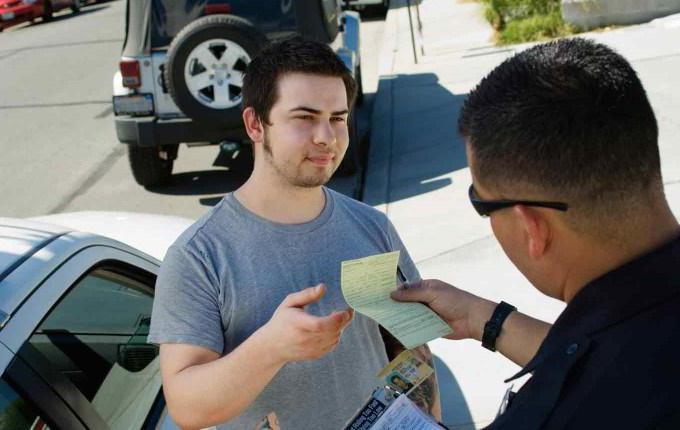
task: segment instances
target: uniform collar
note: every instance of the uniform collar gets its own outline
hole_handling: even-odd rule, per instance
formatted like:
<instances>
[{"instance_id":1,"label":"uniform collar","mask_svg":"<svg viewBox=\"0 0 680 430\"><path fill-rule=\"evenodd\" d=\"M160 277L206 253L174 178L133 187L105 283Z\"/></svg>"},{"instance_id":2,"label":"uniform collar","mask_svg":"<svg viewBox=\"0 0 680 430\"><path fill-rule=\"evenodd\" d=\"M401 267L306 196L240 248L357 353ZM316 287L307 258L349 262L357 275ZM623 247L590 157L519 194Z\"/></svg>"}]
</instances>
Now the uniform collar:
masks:
<instances>
[{"instance_id":1,"label":"uniform collar","mask_svg":"<svg viewBox=\"0 0 680 430\"><path fill-rule=\"evenodd\" d=\"M680 293L680 235L676 237L658 248L631 261L592 281L579 291L555 322L535 356L519 373L510 378L506 382L516 379L532 371L557 350L562 351L568 343L591 336Z\"/></svg>"}]
</instances>

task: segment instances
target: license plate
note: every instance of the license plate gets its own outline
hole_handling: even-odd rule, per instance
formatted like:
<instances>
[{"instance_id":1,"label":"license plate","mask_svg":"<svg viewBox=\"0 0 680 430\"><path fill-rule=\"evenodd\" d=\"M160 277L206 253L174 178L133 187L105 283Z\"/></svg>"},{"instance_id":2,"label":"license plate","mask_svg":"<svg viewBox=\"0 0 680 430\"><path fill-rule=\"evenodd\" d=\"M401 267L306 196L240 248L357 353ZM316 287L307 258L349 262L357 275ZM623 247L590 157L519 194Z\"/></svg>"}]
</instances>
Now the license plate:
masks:
<instances>
[{"instance_id":1,"label":"license plate","mask_svg":"<svg viewBox=\"0 0 680 430\"><path fill-rule=\"evenodd\" d=\"M2 19L3 21L7 21L11 20L15 18L15 16L14 12L5 12L7 13L2 13Z\"/></svg>"},{"instance_id":2,"label":"license plate","mask_svg":"<svg viewBox=\"0 0 680 430\"><path fill-rule=\"evenodd\" d=\"M113 106L115 115L146 115L154 113L153 95L149 94L139 94L141 95L123 96L113 96Z\"/></svg>"}]
</instances>

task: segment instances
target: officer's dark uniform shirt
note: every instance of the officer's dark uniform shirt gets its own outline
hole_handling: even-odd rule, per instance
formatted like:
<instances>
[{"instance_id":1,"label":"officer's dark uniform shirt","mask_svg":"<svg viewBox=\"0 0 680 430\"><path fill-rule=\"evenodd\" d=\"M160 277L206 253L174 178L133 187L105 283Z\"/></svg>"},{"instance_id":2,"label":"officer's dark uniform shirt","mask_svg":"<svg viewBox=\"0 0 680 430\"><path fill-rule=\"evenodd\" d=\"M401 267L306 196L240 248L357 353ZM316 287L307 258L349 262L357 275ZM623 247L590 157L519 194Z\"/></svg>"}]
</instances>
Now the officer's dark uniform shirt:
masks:
<instances>
[{"instance_id":1,"label":"officer's dark uniform shirt","mask_svg":"<svg viewBox=\"0 0 680 430\"><path fill-rule=\"evenodd\" d=\"M680 237L591 282L576 295L556 321L533 359L510 381L529 373L533 375L512 399L506 410L487 428L492 429L680 429Z\"/></svg>"}]
</instances>

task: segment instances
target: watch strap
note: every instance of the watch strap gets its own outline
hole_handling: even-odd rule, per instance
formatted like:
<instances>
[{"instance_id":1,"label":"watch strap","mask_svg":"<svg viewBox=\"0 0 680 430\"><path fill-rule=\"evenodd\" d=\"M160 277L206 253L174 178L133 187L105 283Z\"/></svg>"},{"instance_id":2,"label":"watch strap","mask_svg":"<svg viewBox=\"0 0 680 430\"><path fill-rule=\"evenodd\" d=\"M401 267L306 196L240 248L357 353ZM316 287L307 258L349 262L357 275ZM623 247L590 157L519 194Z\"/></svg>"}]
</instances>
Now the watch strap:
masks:
<instances>
[{"instance_id":1,"label":"watch strap","mask_svg":"<svg viewBox=\"0 0 680 430\"><path fill-rule=\"evenodd\" d=\"M496 351L496 340L500 334L503 323L511 312L516 311L517 308L505 302L501 301L496 307L489 321L485 323L482 339L482 346L492 351Z\"/></svg>"}]
</instances>

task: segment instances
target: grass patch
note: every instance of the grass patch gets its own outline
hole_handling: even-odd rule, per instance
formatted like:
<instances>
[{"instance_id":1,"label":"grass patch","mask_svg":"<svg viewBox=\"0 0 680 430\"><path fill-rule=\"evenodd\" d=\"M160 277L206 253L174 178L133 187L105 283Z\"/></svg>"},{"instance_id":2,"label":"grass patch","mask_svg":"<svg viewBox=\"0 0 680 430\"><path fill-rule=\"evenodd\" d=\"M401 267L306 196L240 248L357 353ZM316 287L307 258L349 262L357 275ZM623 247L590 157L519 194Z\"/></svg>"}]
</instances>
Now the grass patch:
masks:
<instances>
[{"instance_id":1,"label":"grass patch","mask_svg":"<svg viewBox=\"0 0 680 430\"><path fill-rule=\"evenodd\" d=\"M482 0L485 4L484 15L497 32L497 38L500 44L509 44L545 40L565 36L579 32L579 29L564 22L561 13L561 0Z\"/></svg>"}]
</instances>

